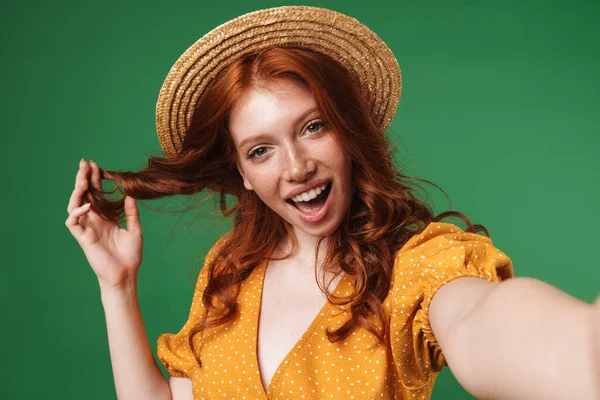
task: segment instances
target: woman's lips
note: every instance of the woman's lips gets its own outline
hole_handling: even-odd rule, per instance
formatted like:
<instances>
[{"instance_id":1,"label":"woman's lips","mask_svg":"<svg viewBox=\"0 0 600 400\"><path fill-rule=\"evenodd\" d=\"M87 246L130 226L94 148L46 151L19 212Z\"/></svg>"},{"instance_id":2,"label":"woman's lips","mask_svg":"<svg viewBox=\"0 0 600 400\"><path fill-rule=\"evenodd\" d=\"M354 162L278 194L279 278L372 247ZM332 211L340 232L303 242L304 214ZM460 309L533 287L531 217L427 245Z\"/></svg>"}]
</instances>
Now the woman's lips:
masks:
<instances>
[{"instance_id":1,"label":"woman's lips","mask_svg":"<svg viewBox=\"0 0 600 400\"><path fill-rule=\"evenodd\" d=\"M325 202L316 212L308 214L303 212L297 208L291 203L286 201L289 207L291 207L298 216L305 222L313 223L322 220L326 215L328 211L332 204L333 194L333 186L331 182L328 184L331 186Z\"/></svg>"}]
</instances>

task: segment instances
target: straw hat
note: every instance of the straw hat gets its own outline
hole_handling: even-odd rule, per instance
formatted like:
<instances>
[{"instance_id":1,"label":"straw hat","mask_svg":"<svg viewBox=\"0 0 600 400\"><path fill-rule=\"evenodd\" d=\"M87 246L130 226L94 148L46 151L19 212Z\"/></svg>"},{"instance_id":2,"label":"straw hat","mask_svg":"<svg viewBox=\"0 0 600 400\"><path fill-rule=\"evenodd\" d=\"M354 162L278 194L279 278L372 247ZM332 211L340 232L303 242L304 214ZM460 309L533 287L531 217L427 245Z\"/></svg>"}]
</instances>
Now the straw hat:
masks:
<instances>
[{"instance_id":1,"label":"straw hat","mask_svg":"<svg viewBox=\"0 0 600 400\"><path fill-rule=\"evenodd\" d=\"M309 49L328 55L346 67L354 78L360 82L363 92L370 104L374 120L384 133L395 114L401 93L401 72L397 61L390 49L378 36L358 20L338 12L323 8L304 6L279 6L255 11L239 16L216 27L197 41L182 54L169 71L160 91L156 108L156 121L159 141L167 157L173 158L181 148L184 137L190 124L198 99L217 74L236 59L248 53L274 46L291 46Z\"/></svg>"}]
</instances>

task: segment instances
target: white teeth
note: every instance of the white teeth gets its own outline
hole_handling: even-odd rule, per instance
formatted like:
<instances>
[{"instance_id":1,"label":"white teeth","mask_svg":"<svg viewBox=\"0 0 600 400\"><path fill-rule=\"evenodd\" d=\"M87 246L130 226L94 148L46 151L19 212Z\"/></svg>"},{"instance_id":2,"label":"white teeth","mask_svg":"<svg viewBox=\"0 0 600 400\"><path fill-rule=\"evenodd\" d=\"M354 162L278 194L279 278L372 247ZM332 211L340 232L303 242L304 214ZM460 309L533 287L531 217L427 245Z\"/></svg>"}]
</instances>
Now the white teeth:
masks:
<instances>
[{"instance_id":1,"label":"white teeth","mask_svg":"<svg viewBox=\"0 0 600 400\"><path fill-rule=\"evenodd\" d=\"M300 194L290 199L295 202L309 201L315 198L326 188L327 184L325 184L321 186Z\"/></svg>"}]
</instances>

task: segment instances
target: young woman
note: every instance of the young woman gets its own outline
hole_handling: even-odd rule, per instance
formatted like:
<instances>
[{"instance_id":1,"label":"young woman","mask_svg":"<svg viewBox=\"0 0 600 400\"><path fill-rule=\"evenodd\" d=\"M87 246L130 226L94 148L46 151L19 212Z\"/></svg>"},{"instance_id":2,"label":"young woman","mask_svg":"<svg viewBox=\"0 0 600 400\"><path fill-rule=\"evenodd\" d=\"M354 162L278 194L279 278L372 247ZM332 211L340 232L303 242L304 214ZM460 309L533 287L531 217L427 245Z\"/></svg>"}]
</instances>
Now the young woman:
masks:
<instances>
[{"instance_id":1,"label":"young woman","mask_svg":"<svg viewBox=\"0 0 600 400\"><path fill-rule=\"evenodd\" d=\"M385 134L400 98L401 84L399 65L385 44L360 22L333 11L311 7L279 7L246 14L216 28L189 48L173 66L163 86L157 106L157 127L166 157L151 157L147 168L136 173L109 171L82 160L68 209L67 226L78 241L99 280L107 321L114 378L119 399L274 399L278 398L393 399L429 398L438 372L447 364L462 385L476 397L499 399L597 399L598 347L600 303L592 307L534 279L514 278L511 260L494 246L484 227L453 211L434 216L429 206L415 197L410 180L391 163L390 147ZM158 356L172 377L167 383L154 360L138 309L136 289L142 250L142 232L135 199L150 199L179 194L192 195L206 189L219 193L221 213L234 216L232 229L213 246L199 275L188 320L177 334L162 334L157 341ZM127 196L115 203L105 199L101 179L114 180ZM439 220L454 214L467 224L466 230ZM124 211L128 229L118 227Z\"/></svg>"}]
</instances>

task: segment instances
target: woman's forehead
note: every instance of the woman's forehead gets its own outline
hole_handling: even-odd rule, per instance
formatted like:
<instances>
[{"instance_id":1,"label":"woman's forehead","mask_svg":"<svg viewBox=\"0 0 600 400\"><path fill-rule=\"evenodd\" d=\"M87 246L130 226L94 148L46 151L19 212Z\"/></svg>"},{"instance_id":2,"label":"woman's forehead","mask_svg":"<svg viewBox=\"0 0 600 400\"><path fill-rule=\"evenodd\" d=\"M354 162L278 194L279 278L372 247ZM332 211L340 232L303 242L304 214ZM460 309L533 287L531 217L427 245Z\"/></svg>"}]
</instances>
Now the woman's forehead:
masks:
<instances>
[{"instance_id":1,"label":"woman's forehead","mask_svg":"<svg viewBox=\"0 0 600 400\"><path fill-rule=\"evenodd\" d=\"M232 105L231 111L235 114L246 111L258 105L258 109L267 102L296 104L310 101L314 102L314 97L308 88L299 82L288 78L278 78L280 79L261 80L257 81L245 90L242 94ZM303 105L298 104L299 108Z\"/></svg>"},{"instance_id":2,"label":"woman's forehead","mask_svg":"<svg viewBox=\"0 0 600 400\"><path fill-rule=\"evenodd\" d=\"M280 85L274 90L263 88L256 90L250 90L237 100L232 107L229 119L229 129L235 142L239 145L250 136L261 135L288 129L295 127L311 114L318 111L317 103L309 90L299 86L284 86Z\"/></svg>"}]
</instances>

